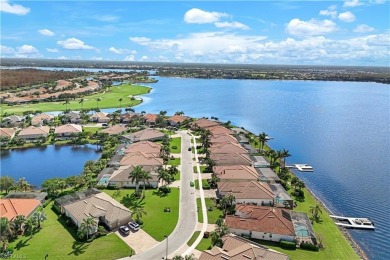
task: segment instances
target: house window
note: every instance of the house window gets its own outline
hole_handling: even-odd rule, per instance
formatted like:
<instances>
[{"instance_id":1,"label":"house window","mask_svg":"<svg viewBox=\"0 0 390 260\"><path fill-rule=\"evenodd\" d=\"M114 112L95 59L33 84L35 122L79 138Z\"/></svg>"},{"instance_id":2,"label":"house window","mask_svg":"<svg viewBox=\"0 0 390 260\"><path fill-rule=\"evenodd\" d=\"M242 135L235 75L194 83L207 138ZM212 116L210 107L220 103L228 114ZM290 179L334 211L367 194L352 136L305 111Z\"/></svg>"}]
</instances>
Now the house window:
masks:
<instances>
[{"instance_id":1,"label":"house window","mask_svg":"<svg viewBox=\"0 0 390 260\"><path fill-rule=\"evenodd\" d=\"M272 234L269 234L269 237L272 238Z\"/></svg>"}]
</instances>

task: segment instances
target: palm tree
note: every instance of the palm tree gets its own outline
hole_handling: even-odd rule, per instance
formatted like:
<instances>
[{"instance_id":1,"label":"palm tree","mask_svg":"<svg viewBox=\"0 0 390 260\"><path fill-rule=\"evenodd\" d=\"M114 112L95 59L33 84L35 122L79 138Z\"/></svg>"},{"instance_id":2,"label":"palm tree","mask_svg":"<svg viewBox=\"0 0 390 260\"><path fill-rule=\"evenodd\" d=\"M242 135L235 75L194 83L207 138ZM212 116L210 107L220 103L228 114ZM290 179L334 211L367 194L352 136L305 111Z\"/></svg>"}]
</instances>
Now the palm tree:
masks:
<instances>
[{"instance_id":1,"label":"palm tree","mask_svg":"<svg viewBox=\"0 0 390 260\"><path fill-rule=\"evenodd\" d=\"M6 218L5 217L1 217L0 220L0 239L4 241L5 240L11 239L14 235L15 231L13 223Z\"/></svg>"},{"instance_id":2,"label":"palm tree","mask_svg":"<svg viewBox=\"0 0 390 260\"><path fill-rule=\"evenodd\" d=\"M168 171L164 168L163 167L159 167L158 170L158 181L162 180L164 182L164 186L168 184L169 185L171 180L171 176Z\"/></svg>"},{"instance_id":3,"label":"palm tree","mask_svg":"<svg viewBox=\"0 0 390 260\"><path fill-rule=\"evenodd\" d=\"M24 223L25 223L27 219L26 218L24 215L20 215L16 216L14 220L15 226L17 230L17 231L21 233L22 231L22 227Z\"/></svg>"},{"instance_id":4,"label":"palm tree","mask_svg":"<svg viewBox=\"0 0 390 260\"><path fill-rule=\"evenodd\" d=\"M292 177L291 181L291 185L292 185L294 190L295 190L298 182L299 182L299 178L295 176L293 177Z\"/></svg>"},{"instance_id":5,"label":"palm tree","mask_svg":"<svg viewBox=\"0 0 390 260\"><path fill-rule=\"evenodd\" d=\"M168 172L172 178L173 180L175 177L175 175L179 173L179 171L177 167L178 166L172 165L168 170Z\"/></svg>"},{"instance_id":6,"label":"palm tree","mask_svg":"<svg viewBox=\"0 0 390 260\"><path fill-rule=\"evenodd\" d=\"M261 132L263 133L260 133L258 137L260 145L259 153L261 153L263 151L264 145L268 140L267 135L265 132Z\"/></svg>"},{"instance_id":7,"label":"palm tree","mask_svg":"<svg viewBox=\"0 0 390 260\"><path fill-rule=\"evenodd\" d=\"M120 104L120 109L121 107L121 102L124 100L121 98L118 100Z\"/></svg>"},{"instance_id":8,"label":"palm tree","mask_svg":"<svg viewBox=\"0 0 390 260\"><path fill-rule=\"evenodd\" d=\"M310 206L310 212L315 220L319 219L319 215L322 214L322 210L320 205L318 204L315 205L317 206Z\"/></svg>"},{"instance_id":9,"label":"palm tree","mask_svg":"<svg viewBox=\"0 0 390 260\"><path fill-rule=\"evenodd\" d=\"M95 219L91 217L87 217L89 218L83 219L83 223L80 224L79 230L85 234L86 234L87 238L87 240L89 239L89 235L94 231L97 225L97 223Z\"/></svg>"},{"instance_id":10,"label":"palm tree","mask_svg":"<svg viewBox=\"0 0 390 260\"><path fill-rule=\"evenodd\" d=\"M132 217L135 216L137 222L141 222L140 221L143 215L147 215L146 211L144 210L144 206L145 202L137 201L130 206L130 210L132 211Z\"/></svg>"},{"instance_id":11,"label":"palm tree","mask_svg":"<svg viewBox=\"0 0 390 260\"><path fill-rule=\"evenodd\" d=\"M182 111L179 111L175 112L175 115L184 115L184 112Z\"/></svg>"},{"instance_id":12,"label":"palm tree","mask_svg":"<svg viewBox=\"0 0 390 260\"><path fill-rule=\"evenodd\" d=\"M145 198L145 196L146 182L149 186L150 184L149 180L153 178L152 177L150 173L146 171L143 171L143 175L140 177L142 177L143 185L143 198Z\"/></svg>"},{"instance_id":13,"label":"palm tree","mask_svg":"<svg viewBox=\"0 0 390 260\"><path fill-rule=\"evenodd\" d=\"M37 224L37 225L38 230L41 226L41 222L44 222L47 218L47 217L43 210L41 209L37 211L33 214L33 217L32 215L33 220L35 220Z\"/></svg>"},{"instance_id":14,"label":"palm tree","mask_svg":"<svg viewBox=\"0 0 390 260\"><path fill-rule=\"evenodd\" d=\"M282 161L281 163L284 169L285 165L285 160L286 158L291 156L291 154L289 154L289 151L284 149L283 149L281 153L282 157Z\"/></svg>"},{"instance_id":15,"label":"palm tree","mask_svg":"<svg viewBox=\"0 0 390 260\"><path fill-rule=\"evenodd\" d=\"M208 130L202 130L200 137L200 141L203 147L203 153L207 154L206 155L206 158L209 158L209 148L211 147L211 143L210 140L212 136L212 135L211 131L207 129Z\"/></svg>"},{"instance_id":16,"label":"palm tree","mask_svg":"<svg viewBox=\"0 0 390 260\"><path fill-rule=\"evenodd\" d=\"M80 105L81 103L81 111L83 108L84 98L81 98L79 102Z\"/></svg>"},{"instance_id":17,"label":"palm tree","mask_svg":"<svg viewBox=\"0 0 390 260\"><path fill-rule=\"evenodd\" d=\"M68 110L68 104L70 103L69 100L70 99L66 99L64 103L62 104L66 105L66 110Z\"/></svg>"},{"instance_id":18,"label":"palm tree","mask_svg":"<svg viewBox=\"0 0 390 260\"><path fill-rule=\"evenodd\" d=\"M300 179L297 183L297 185L296 185L299 191L300 191L305 187L305 183L301 180Z\"/></svg>"},{"instance_id":19,"label":"palm tree","mask_svg":"<svg viewBox=\"0 0 390 260\"><path fill-rule=\"evenodd\" d=\"M35 228L35 223L36 223L33 218L30 217L30 218L26 220L25 224L24 228L25 226L25 230L29 230L30 232L30 238L34 237L33 236L33 232Z\"/></svg>"},{"instance_id":20,"label":"palm tree","mask_svg":"<svg viewBox=\"0 0 390 260\"><path fill-rule=\"evenodd\" d=\"M132 183L136 182L135 183L136 187L136 195L139 195L139 182L142 180L145 173L145 172L142 167L138 165L133 168L132 173L131 171L128 178L131 179Z\"/></svg>"},{"instance_id":21,"label":"palm tree","mask_svg":"<svg viewBox=\"0 0 390 260\"><path fill-rule=\"evenodd\" d=\"M97 103L97 109L99 109L98 104L102 99L100 98L98 98L96 99Z\"/></svg>"},{"instance_id":22,"label":"palm tree","mask_svg":"<svg viewBox=\"0 0 390 260\"><path fill-rule=\"evenodd\" d=\"M223 242L220 235L217 231L213 231L213 233L212 231L210 235L211 237L211 241L213 246L223 247L221 246L223 246Z\"/></svg>"},{"instance_id":23,"label":"palm tree","mask_svg":"<svg viewBox=\"0 0 390 260\"><path fill-rule=\"evenodd\" d=\"M29 190L31 185L26 181L24 177L23 178L19 178L18 182L16 184L18 190L26 192Z\"/></svg>"},{"instance_id":24,"label":"palm tree","mask_svg":"<svg viewBox=\"0 0 390 260\"><path fill-rule=\"evenodd\" d=\"M226 215L229 209L230 212L233 205L233 201L234 203L235 199L234 195L230 194L227 194L229 195L225 195L222 199L220 203L222 208L223 206L224 210L224 214Z\"/></svg>"}]
</instances>

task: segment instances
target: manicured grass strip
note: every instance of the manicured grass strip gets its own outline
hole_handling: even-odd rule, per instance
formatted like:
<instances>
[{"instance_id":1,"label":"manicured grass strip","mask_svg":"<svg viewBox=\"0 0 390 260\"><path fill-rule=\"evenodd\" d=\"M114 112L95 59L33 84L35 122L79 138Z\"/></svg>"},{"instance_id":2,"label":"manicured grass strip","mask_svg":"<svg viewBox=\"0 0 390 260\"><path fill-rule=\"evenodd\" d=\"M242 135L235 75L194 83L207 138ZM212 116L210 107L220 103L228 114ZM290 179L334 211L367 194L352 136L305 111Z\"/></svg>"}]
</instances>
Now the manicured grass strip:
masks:
<instances>
[{"instance_id":1,"label":"manicured grass strip","mask_svg":"<svg viewBox=\"0 0 390 260\"><path fill-rule=\"evenodd\" d=\"M47 216L47 220L42 223L43 228L39 232L35 233L32 239L30 239L29 233L25 236L21 236L15 241L9 244L14 247L13 255L24 256L23 258L30 259L44 259L47 253L51 259L115 259L129 256L132 251L133 250L116 235L112 233L97 239L89 243L79 242L75 240L75 230L66 226L64 220L59 218L59 216L51 209L52 203L50 203L44 210Z\"/></svg>"},{"instance_id":2,"label":"manicured grass strip","mask_svg":"<svg viewBox=\"0 0 390 260\"><path fill-rule=\"evenodd\" d=\"M194 182L195 186L195 189L199 190L199 182L197 178ZM208 183L206 179L202 179L202 187L205 187L203 186L208 185Z\"/></svg>"},{"instance_id":3,"label":"manicured grass strip","mask_svg":"<svg viewBox=\"0 0 390 260\"><path fill-rule=\"evenodd\" d=\"M224 215L223 214L222 210L218 209L214 204L214 202L213 200L209 198L205 198L205 200L207 211L208 223L211 224L215 224L218 218L219 218ZM200 198L197 199L198 215L198 222L203 223L203 216L202 211L201 202ZM211 211L207 210L211 207L214 209Z\"/></svg>"},{"instance_id":4,"label":"manicured grass strip","mask_svg":"<svg viewBox=\"0 0 390 260\"><path fill-rule=\"evenodd\" d=\"M174 176L175 180L175 181L180 180L181 172L180 171Z\"/></svg>"},{"instance_id":5,"label":"manicured grass strip","mask_svg":"<svg viewBox=\"0 0 390 260\"><path fill-rule=\"evenodd\" d=\"M286 254L293 260L296 259L317 259L321 260L338 259L359 259L358 255L354 251L349 243L344 237L327 213L324 208L322 208L321 223L314 223L313 228L316 235L321 234L323 237L323 243L325 248L320 250L319 252L313 252L299 249L295 250L286 250L281 248L275 243L268 243L261 241L259 242L271 248ZM304 212L311 216L309 211L311 206L316 206L316 199L304 188L305 196L305 202L297 202L298 206L293 211Z\"/></svg>"},{"instance_id":6,"label":"manicured grass strip","mask_svg":"<svg viewBox=\"0 0 390 260\"><path fill-rule=\"evenodd\" d=\"M176 165L176 166L180 165L181 161L181 159L179 158L175 158L173 159L169 159L168 164L169 165Z\"/></svg>"},{"instance_id":7,"label":"manicured grass strip","mask_svg":"<svg viewBox=\"0 0 390 260\"><path fill-rule=\"evenodd\" d=\"M200 166L200 169L201 173L204 173L207 166ZM193 166L194 173L197 173L197 166Z\"/></svg>"},{"instance_id":8,"label":"manicured grass strip","mask_svg":"<svg viewBox=\"0 0 390 260\"><path fill-rule=\"evenodd\" d=\"M201 199L199 198L197 198L197 205L198 221L199 223L203 223L203 212L202 214L203 210L202 212Z\"/></svg>"},{"instance_id":9,"label":"manicured grass strip","mask_svg":"<svg viewBox=\"0 0 390 260\"><path fill-rule=\"evenodd\" d=\"M200 231L195 231L191 238L187 243L188 246L191 246L195 241L198 237L200 233Z\"/></svg>"},{"instance_id":10,"label":"manicured grass strip","mask_svg":"<svg viewBox=\"0 0 390 260\"><path fill-rule=\"evenodd\" d=\"M31 110L52 111L62 111L66 109L66 107L71 110L79 110L83 107L85 109L93 109L98 106L101 110L103 108L126 107L133 106L137 105L143 101L139 100L131 100L131 96L141 95L149 92L151 88L143 86L125 84L123 85L117 86L109 88L108 90L103 92L83 97L84 101L82 107L80 102L81 97L74 100L69 100L69 104L64 105L64 101L52 102L45 102L33 104L16 105L14 106L1 105L2 113L9 113L22 114L22 112ZM102 101L97 102L98 97ZM122 102L118 102L120 98L122 98Z\"/></svg>"},{"instance_id":11,"label":"manicured grass strip","mask_svg":"<svg viewBox=\"0 0 390 260\"><path fill-rule=\"evenodd\" d=\"M83 127L83 131L89 133L94 134L98 131L102 130L104 128L98 127Z\"/></svg>"},{"instance_id":12,"label":"manicured grass strip","mask_svg":"<svg viewBox=\"0 0 390 260\"><path fill-rule=\"evenodd\" d=\"M147 190L146 191L144 202L144 209L147 214L142 217L143 223L142 229L150 235L156 240L161 241L164 239L164 235L169 235L174 229L178 221L179 211L179 189L175 188L171 188L171 192L165 196L162 196L158 194L157 190L153 189ZM123 189L118 197L113 196L115 190L103 190L108 194L127 207L130 207L132 200L130 195L134 193L135 189ZM164 212L164 208L170 207L171 212Z\"/></svg>"},{"instance_id":13,"label":"manicured grass strip","mask_svg":"<svg viewBox=\"0 0 390 260\"><path fill-rule=\"evenodd\" d=\"M211 238L209 235L209 238L202 238L200 242L196 247L196 249L201 251L208 250L212 248L211 242Z\"/></svg>"},{"instance_id":14,"label":"manicured grass strip","mask_svg":"<svg viewBox=\"0 0 390 260\"><path fill-rule=\"evenodd\" d=\"M170 145L171 153L181 153L181 137L176 137L172 139L171 138ZM174 147L176 148L173 148Z\"/></svg>"}]
</instances>

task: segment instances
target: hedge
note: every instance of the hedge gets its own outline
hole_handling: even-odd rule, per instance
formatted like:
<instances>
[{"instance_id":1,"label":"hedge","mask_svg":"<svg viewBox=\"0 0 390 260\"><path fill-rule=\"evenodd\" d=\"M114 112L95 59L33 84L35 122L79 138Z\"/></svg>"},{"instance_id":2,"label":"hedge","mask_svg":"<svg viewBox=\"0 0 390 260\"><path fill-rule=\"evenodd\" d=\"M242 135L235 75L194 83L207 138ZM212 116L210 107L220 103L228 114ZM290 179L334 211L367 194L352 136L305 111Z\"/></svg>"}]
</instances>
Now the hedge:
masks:
<instances>
[{"instance_id":1,"label":"hedge","mask_svg":"<svg viewBox=\"0 0 390 260\"><path fill-rule=\"evenodd\" d=\"M319 251L319 247L313 244L309 243L302 242L300 245L300 248L303 249L309 250L312 251Z\"/></svg>"},{"instance_id":2,"label":"hedge","mask_svg":"<svg viewBox=\"0 0 390 260\"><path fill-rule=\"evenodd\" d=\"M284 240L280 240L279 244L282 248L287 249L291 249L296 250L296 246L295 242L292 242Z\"/></svg>"}]
</instances>

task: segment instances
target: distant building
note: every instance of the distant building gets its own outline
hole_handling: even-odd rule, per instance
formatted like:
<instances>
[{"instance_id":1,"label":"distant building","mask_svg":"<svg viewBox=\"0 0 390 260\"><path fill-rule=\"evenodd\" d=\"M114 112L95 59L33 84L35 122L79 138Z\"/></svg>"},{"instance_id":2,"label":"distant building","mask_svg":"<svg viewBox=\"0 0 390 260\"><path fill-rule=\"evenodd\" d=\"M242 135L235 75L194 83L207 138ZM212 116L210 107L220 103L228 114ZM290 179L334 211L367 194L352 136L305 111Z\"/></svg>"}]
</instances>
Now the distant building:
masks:
<instances>
[{"instance_id":1,"label":"distant building","mask_svg":"<svg viewBox=\"0 0 390 260\"><path fill-rule=\"evenodd\" d=\"M37 209L41 204L42 203L38 200L33 198L24 199L26 198L3 198L5 199L0 199L0 216L3 217L7 218L9 220L13 220L16 216L21 215L25 216L27 218L31 216Z\"/></svg>"},{"instance_id":2,"label":"distant building","mask_svg":"<svg viewBox=\"0 0 390 260\"><path fill-rule=\"evenodd\" d=\"M20 131L17 137L26 141L32 141L37 140L41 138L47 138L49 134L50 130L51 129L47 126L41 126L37 127L33 126L30 126Z\"/></svg>"}]
</instances>

